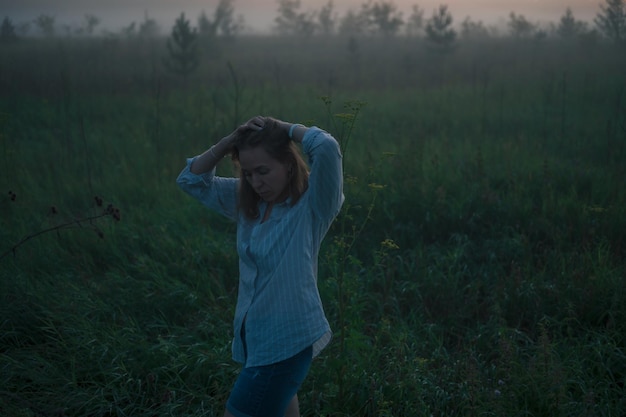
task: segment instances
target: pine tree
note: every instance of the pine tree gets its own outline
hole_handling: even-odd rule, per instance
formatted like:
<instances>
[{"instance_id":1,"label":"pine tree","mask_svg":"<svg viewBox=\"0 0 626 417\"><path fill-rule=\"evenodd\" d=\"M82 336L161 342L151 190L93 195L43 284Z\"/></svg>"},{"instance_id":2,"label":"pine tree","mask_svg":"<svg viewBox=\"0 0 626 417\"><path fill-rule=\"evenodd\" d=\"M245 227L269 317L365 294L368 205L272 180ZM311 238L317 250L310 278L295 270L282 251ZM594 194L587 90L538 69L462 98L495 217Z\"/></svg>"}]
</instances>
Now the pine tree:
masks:
<instances>
[{"instance_id":1,"label":"pine tree","mask_svg":"<svg viewBox=\"0 0 626 417\"><path fill-rule=\"evenodd\" d=\"M578 36L583 34L586 30L586 26L585 22L579 21L575 19L573 14L571 8L567 7L565 15L561 17L559 25L557 28L557 32L560 37L564 39L572 39Z\"/></svg>"},{"instance_id":2,"label":"pine tree","mask_svg":"<svg viewBox=\"0 0 626 417\"><path fill-rule=\"evenodd\" d=\"M155 19L149 17L147 10L144 15L144 21L140 25L138 29L138 35L142 38L156 38L159 34L159 26Z\"/></svg>"},{"instance_id":3,"label":"pine tree","mask_svg":"<svg viewBox=\"0 0 626 417\"><path fill-rule=\"evenodd\" d=\"M336 24L336 20L334 14L334 5L333 0L329 0L320 10L318 14L318 24L320 28L321 33L325 35L329 35L334 33Z\"/></svg>"},{"instance_id":4,"label":"pine tree","mask_svg":"<svg viewBox=\"0 0 626 417\"><path fill-rule=\"evenodd\" d=\"M510 32L513 37L517 39L530 39L535 31L536 29L535 25L528 21L525 16L521 15L511 12L509 16L509 20L508 24Z\"/></svg>"},{"instance_id":5,"label":"pine tree","mask_svg":"<svg viewBox=\"0 0 626 417\"><path fill-rule=\"evenodd\" d=\"M424 25L424 10L417 5L413 5L411 14L408 19L406 23L406 31L409 36L418 36L422 30Z\"/></svg>"},{"instance_id":6,"label":"pine tree","mask_svg":"<svg viewBox=\"0 0 626 417\"><path fill-rule=\"evenodd\" d=\"M278 0L278 16L274 19L276 31L281 35L292 36L310 36L315 32L316 26L314 13L300 12L301 4L301 0Z\"/></svg>"},{"instance_id":7,"label":"pine tree","mask_svg":"<svg viewBox=\"0 0 626 417\"><path fill-rule=\"evenodd\" d=\"M214 14L214 19L213 23L215 26L217 31L221 36L228 37L233 37L240 31L243 25L243 21L237 21L234 16L234 11L233 0L220 0Z\"/></svg>"},{"instance_id":8,"label":"pine tree","mask_svg":"<svg viewBox=\"0 0 626 417\"><path fill-rule=\"evenodd\" d=\"M183 12L176 21L172 29L171 36L167 41L167 46L169 53L169 58L164 60L165 67L172 72L185 78L185 79L196 69L199 64L199 58L197 48L197 40L198 36L197 29L190 26L190 21L186 19Z\"/></svg>"},{"instance_id":9,"label":"pine tree","mask_svg":"<svg viewBox=\"0 0 626 417\"><path fill-rule=\"evenodd\" d=\"M364 13L369 28L371 32L381 34L385 36L392 36L396 34L404 23L402 18L402 14L394 3L390 1L383 1L372 3L371 1L363 6L362 13Z\"/></svg>"},{"instance_id":10,"label":"pine tree","mask_svg":"<svg viewBox=\"0 0 626 417\"><path fill-rule=\"evenodd\" d=\"M597 27L602 34L617 44L626 42L626 6L624 0L605 0L606 4L600 6L601 12L599 12L594 20Z\"/></svg>"},{"instance_id":11,"label":"pine tree","mask_svg":"<svg viewBox=\"0 0 626 417\"><path fill-rule=\"evenodd\" d=\"M5 17L0 28L0 41L3 43L12 43L17 40L17 36L16 32L15 27L12 22L8 17Z\"/></svg>"},{"instance_id":12,"label":"pine tree","mask_svg":"<svg viewBox=\"0 0 626 417\"><path fill-rule=\"evenodd\" d=\"M56 31L55 24L55 17L50 15L45 14L41 14L35 19L35 23L41 32L44 36L49 38L54 36Z\"/></svg>"},{"instance_id":13,"label":"pine tree","mask_svg":"<svg viewBox=\"0 0 626 417\"><path fill-rule=\"evenodd\" d=\"M446 5L442 5L437 9L435 10L431 18L427 20L426 28L427 40L441 50L448 50L452 48L456 39L457 33L452 27L453 22L453 18Z\"/></svg>"}]
</instances>

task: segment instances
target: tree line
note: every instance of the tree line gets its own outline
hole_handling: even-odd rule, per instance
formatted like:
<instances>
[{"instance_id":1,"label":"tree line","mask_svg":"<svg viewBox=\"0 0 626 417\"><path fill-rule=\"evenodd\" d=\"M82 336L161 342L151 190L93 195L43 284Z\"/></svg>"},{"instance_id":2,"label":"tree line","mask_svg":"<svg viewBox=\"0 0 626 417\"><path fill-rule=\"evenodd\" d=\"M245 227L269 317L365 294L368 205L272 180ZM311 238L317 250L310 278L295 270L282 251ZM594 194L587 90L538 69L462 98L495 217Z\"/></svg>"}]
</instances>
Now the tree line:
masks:
<instances>
[{"instance_id":1,"label":"tree line","mask_svg":"<svg viewBox=\"0 0 626 417\"><path fill-rule=\"evenodd\" d=\"M301 0L277 0L273 31L277 35L308 37L318 35L377 36L392 37L401 35L424 38L436 44L450 46L458 39L483 39L500 35L499 31L469 17L456 24L451 9L443 3L428 16L421 6L414 4L406 17L393 0L369 0L357 7L349 10L341 16L336 10L334 0L329 0L320 9L305 10ZM552 36L564 39L578 39L582 38L607 39L618 44L626 44L626 9L625 0L604 0L593 22L578 20L568 6L559 21L546 27L532 22L523 15L511 12L508 17L505 35L520 39L531 39L540 40ZM79 26L58 25L54 16L43 14L32 20L15 24L8 15L4 17L0 30L0 39L6 43L30 35L52 37L61 34L76 36L94 36L102 20L93 14L86 14ZM195 29L200 37L233 37L241 34L247 29L243 15L235 15L235 0L220 0L210 18L204 10L197 18ZM161 27L146 13L142 22L132 22L115 34L103 31L107 34L129 37L153 37L161 35Z\"/></svg>"},{"instance_id":2,"label":"tree line","mask_svg":"<svg viewBox=\"0 0 626 417\"><path fill-rule=\"evenodd\" d=\"M395 37L401 35L423 38L431 47L444 52L454 49L459 40L484 40L497 35L480 21L475 21L468 17L457 27L448 5L439 5L428 18L421 6L413 5L407 20L392 0L368 0L359 7L348 11L341 18L335 10L334 1L330 0L318 10L303 11L301 0L277 0L277 14L274 20L274 31L277 35L294 37L331 36L348 36L354 45L359 36ZM195 27L183 12L176 20L166 41L168 56L164 58L163 65L171 72L186 78L199 66L198 44L214 38L232 38L241 34L245 27L244 17L235 15L234 0L220 0L210 18L203 10L198 17ZM510 12L507 24L508 35L514 39L541 41L551 36L566 40L585 40L596 43L603 38L622 46L626 46L626 9L625 0L604 0L592 24L576 19L571 8L567 8L557 23L545 28L531 22L525 16ZM149 38L160 36L160 29L156 21L146 14L142 23L133 22L121 31L121 36ZM18 30L9 18L5 17L0 28L0 40L4 43L13 43L19 39ZM101 20L95 16L86 14L81 25L72 32L76 35L93 36ZM56 34L55 20L52 16L40 15L33 21L43 36L52 37ZM24 36L24 27L20 31Z\"/></svg>"}]
</instances>

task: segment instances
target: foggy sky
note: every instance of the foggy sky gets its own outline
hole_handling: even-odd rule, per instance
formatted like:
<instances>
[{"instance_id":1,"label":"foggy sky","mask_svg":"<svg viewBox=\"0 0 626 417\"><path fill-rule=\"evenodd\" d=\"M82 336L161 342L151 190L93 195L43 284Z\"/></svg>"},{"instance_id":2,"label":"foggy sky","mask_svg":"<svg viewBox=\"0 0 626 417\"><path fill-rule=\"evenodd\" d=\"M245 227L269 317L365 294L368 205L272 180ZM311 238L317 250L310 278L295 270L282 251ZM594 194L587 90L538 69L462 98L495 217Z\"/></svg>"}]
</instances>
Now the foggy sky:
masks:
<instances>
[{"instance_id":1,"label":"foggy sky","mask_svg":"<svg viewBox=\"0 0 626 417\"><path fill-rule=\"evenodd\" d=\"M219 0L0 0L0 19L7 15L15 22L31 20L41 14L55 15L57 24L78 25L87 13L95 15L101 19L100 29L105 28L115 31L135 21L142 22L146 13L166 28L170 27L182 11L194 22L203 9L210 18ZM576 19L591 21L605 0L387 0L397 5L406 19L410 13L411 6L417 3L425 12L425 16L429 17L435 8L442 4L447 4L457 24L467 17L489 24L500 23L508 19L510 11L522 15L536 23L557 22L564 13L567 7L571 8ZM277 0L234 0L235 15L243 15L247 28L254 32L266 32L271 29L277 9ZM349 9L357 9L368 0L333 0L336 12L341 16ZM302 11L318 10L329 0L302 0Z\"/></svg>"}]
</instances>

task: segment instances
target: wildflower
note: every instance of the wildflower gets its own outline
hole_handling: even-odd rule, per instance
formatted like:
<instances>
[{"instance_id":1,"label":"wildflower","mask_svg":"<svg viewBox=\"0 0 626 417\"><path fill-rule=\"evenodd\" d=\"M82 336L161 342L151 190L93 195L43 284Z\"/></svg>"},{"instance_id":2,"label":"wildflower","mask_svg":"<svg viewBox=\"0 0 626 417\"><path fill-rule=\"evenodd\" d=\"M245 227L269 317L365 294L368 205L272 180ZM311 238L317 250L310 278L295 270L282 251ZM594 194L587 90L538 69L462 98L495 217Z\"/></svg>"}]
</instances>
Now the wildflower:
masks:
<instances>
[{"instance_id":1,"label":"wildflower","mask_svg":"<svg viewBox=\"0 0 626 417\"><path fill-rule=\"evenodd\" d=\"M344 183L349 185L356 184L358 180L358 178L354 176L348 175L346 175L344 179Z\"/></svg>"},{"instance_id":2,"label":"wildflower","mask_svg":"<svg viewBox=\"0 0 626 417\"><path fill-rule=\"evenodd\" d=\"M334 240L334 242L338 248L344 249L348 247L349 246L346 241L342 238L340 237L336 237Z\"/></svg>"},{"instance_id":3,"label":"wildflower","mask_svg":"<svg viewBox=\"0 0 626 417\"><path fill-rule=\"evenodd\" d=\"M399 249L399 247L393 240L388 238L382 241L381 244L382 247L388 249Z\"/></svg>"},{"instance_id":4,"label":"wildflower","mask_svg":"<svg viewBox=\"0 0 626 417\"><path fill-rule=\"evenodd\" d=\"M606 210L608 209L598 206L589 206L585 208L590 212L601 213L608 211Z\"/></svg>"},{"instance_id":5,"label":"wildflower","mask_svg":"<svg viewBox=\"0 0 626 417\"><path fill-rule=\"evenodd\" d=\"M367 185L373 190L381 190L385 188L387 186L375 183L371 183Z\"/></svg>"},{"instance_id":6,"label":"wildflower","mask_svg":"<svg viewBox=\"0 0 626 417\"><path fill-rule=\"evenodd\" d=\"M338 113L334 115L339 119L345 121L343 122L348 122L353 120L356 116L354 114L350 113Z\"/></svg>"}]
</instances>

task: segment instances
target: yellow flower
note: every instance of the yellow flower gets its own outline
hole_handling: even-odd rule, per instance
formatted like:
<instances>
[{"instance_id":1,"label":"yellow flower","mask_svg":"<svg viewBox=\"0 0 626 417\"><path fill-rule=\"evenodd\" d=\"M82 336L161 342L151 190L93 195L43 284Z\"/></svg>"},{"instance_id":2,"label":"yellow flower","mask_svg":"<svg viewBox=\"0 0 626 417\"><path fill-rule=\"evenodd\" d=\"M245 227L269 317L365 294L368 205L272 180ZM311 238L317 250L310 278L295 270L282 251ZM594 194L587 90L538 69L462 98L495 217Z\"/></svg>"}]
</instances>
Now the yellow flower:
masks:
<instances>
[{"instance_id":1,"label":"yellow flower","mask_svg":"<svg viewBox=\"0 0 626 417\"><path fill-rule=\"evenodd\" d=\"M387 186L375 183L371 183L367 185L373 190L380 190L385 188Z\"/></svg>"},{"instance_id":2,"label":"yellow flower","mask_svg":"<svg viewBox=\"0 0 626 417\"><path fill-rule=\"evenodd\" d=\"M389 239L386 239L381 242L381 246L388 249L399 249L399 247L393 240L388 238Z\"/></svg>"},{"instance_id":3,"label":"yellow flower","mask_svg":"<svg viewBox=\"0 0 626 417\"><path fill-rule=\"evenodd\" d=\"M598 206L588 206L587 209L588 211L593 212L600 213L608 211L606 210L608 209Z\"/></svg>"}]
</instances>

